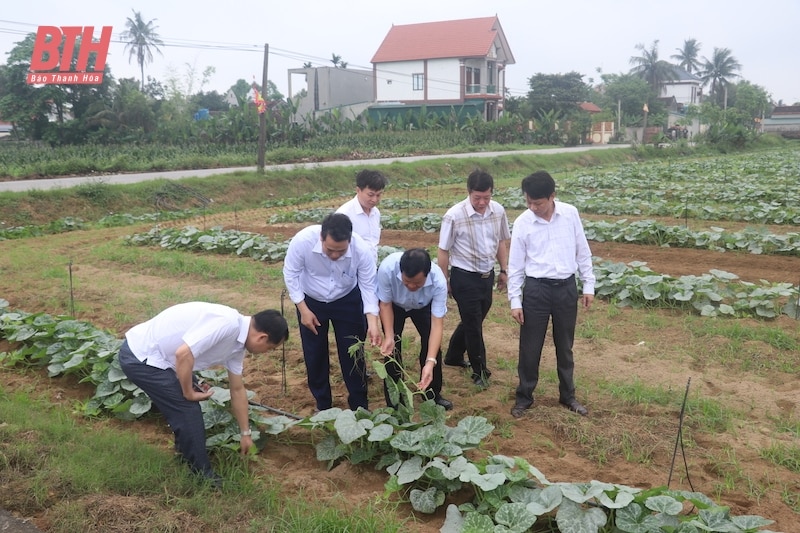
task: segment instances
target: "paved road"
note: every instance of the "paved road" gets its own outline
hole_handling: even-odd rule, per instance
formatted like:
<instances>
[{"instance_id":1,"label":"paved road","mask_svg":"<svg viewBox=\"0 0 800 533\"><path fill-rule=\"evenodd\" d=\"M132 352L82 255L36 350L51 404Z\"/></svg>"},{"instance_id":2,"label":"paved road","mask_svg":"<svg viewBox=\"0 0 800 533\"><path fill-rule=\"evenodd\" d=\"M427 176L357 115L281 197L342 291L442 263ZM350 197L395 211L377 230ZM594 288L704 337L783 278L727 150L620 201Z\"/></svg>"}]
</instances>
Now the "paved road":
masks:
<instances>
[{"instance_id":1,"label":"paved road","mask_svg":"<svg viewBox=\"0 0 800 533\"><path fill-rule=\"evenodd\" d=\"M168 179L173 180L191 177L204 177L241 171L256 171L256 166L248 167L225 168L122 174L69 177L13 181L0 181L0 191L19 192L34 190L45 190L72 187L89 183L127 184L156 179ZM343 166L367 166L386 165L396 162L409 162L445 158L484 158L510 156L522 154L549 154L579 152L595 150L627 148L631 145L616 144L612 145L589 145L565 148L554 148L531 150L469 153L402 157L391 158L286 164L265 166L265 170L288 170L302 168L313 168Z\"/></svg>"}]
</instances>

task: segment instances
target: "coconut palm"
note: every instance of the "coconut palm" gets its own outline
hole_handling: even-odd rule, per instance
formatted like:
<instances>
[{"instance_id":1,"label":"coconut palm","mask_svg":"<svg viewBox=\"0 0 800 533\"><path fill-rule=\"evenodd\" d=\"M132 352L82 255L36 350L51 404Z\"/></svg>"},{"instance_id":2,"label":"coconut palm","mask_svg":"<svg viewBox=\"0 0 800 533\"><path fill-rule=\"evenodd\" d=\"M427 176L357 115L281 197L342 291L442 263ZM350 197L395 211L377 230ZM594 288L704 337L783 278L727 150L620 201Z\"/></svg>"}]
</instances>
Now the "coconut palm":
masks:
<instances>
[{"instance_id":1,"label":"coconut palm","mask_svg":"<svg viewBox=\"0 0 800 533\"><path fill-rule=\"evenodd\" d=\"M731 79L740 76L738 72L741 68L741 65L728 48L719 48L715 47L711 59L703 57L704 63L701 69L698 73L704 85L710 85L710 96L719 103L721 98L720 94L723 93L725 88L731 83ZM727 102L722 102L725 107Z\"/></svg>"},{"instance_id":2,"label":"coconut palm","mask_svg":"<svg viewBox=\"0 0 800 533\"><path fill-rule=\"evenodd\" d=\"M662 86L666 82L675 79L674 67L669 62L659 59L658 52L658 46L659 40L654 40L649 50L641 42L634 47L642 52L642 56L632 56L630 59L630 64L635 66L631 69L631 74L634 74L643 79L647 82L656 94L659 94Z\"/></svg>"},{"instance_id":3,"label":"coconut palm","mask_svg":"<svg viewBox=\"0 0 800 533\"><path fill-rule=\"evenodd\" d=\"M132 57L136 56L137 62L140 67L141 75L141 88L144 92L144 64L153 61L153 49L161 55L161 52L158 47L165 45L156 32L158 27L154 25L155 19L145 22L142 17L140 12L133 10L134 18L128 17L125 24L126 30L121 33L120 38L126 41L125 51L129 51L129 62Z\"/></svg>"},{"instance_id":4,"label":"coconut palm","mask_svg":"<svg viewBox=\"0 0 800 533\"><path fill-rule=\"evenodd\" d=\"M689 73L698 71L701 66L698 57L701 45L696 39L691 38L686 40L685 40L682 48L676 48L678 53L671 56L671 58L679 61L678 65Z\"/></svg>"}]
</instances>

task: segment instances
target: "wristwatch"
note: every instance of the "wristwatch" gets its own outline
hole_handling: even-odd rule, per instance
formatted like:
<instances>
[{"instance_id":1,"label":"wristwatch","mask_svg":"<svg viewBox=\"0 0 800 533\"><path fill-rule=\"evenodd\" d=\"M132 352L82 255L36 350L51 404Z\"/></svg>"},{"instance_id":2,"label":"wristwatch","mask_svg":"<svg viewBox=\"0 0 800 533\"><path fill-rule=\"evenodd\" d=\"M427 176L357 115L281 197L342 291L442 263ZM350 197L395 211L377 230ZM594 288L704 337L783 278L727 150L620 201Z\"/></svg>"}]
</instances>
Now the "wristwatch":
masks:
<instances>
[{"instance_id":1,"label":"wristwatch","mask_svg":"<svg viewBox=\"0 0 800 533\"><path fill-rule=\"evenodd\" d=\"M250 429L248 429L244 431L241 431L241 436L251 436L252 432Z\"/></svg>"},{"instance_id":2,"label":"wristwatch","mask_svg":"<svg viewBox=\"0 0 800 533\"><path fill-rule=\"evenodd\" d=\"M500 269L499 272L501 274L507 274L507 271L504 269Z\"/></svg>"}]
</instances>

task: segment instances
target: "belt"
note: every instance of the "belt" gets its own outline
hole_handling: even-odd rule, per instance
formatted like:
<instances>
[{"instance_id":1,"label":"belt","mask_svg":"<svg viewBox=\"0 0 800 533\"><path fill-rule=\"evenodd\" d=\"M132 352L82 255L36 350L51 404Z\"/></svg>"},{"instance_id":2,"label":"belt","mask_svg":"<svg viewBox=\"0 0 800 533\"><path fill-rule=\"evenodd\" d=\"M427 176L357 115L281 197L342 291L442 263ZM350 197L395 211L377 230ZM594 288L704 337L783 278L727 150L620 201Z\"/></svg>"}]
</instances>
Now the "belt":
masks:
<instances>
[{"instance_id":1,"label":"belt","mask_svg":"<svg viewBox=\"0 0 800 533\"><path fill-rule=\"evenodd\" d=\"M526 277L526 280L547 285L550 286L557 287L565 285L568 283L574 283L575 276L573 275L568 278L564 279L540 278L530 277Z\"/></svg>"},{"instance_id":2,"label":"belt","mask_svg":"<svg viewBox=\"0 0 800 533\"><path fill-rule=\"evenodd\" d=\"M456 270L461 272L464 273L478 276L483 279L486 279L490 277L495 272L492 270L484 273L480 272L475 272L467 270L457 267L451 267L452 270Z\"/></svg>"}]
</instances>

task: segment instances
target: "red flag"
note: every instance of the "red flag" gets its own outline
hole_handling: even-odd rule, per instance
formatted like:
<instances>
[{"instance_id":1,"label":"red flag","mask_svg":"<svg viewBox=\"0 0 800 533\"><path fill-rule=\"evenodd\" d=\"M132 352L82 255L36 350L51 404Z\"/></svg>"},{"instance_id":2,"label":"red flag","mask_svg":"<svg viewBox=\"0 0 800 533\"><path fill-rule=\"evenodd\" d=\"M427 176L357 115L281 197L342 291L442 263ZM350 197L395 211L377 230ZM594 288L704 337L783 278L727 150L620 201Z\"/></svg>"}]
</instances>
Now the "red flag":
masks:
<instances>
[{"instance_id":1,"label":"red flag","mask_svg":"<svg viewBox=\"0 0 800 533\"><path fill-rule=\"evenodd\" d=\"M253 86L254 96L254 100L259 114L263 114L266 110L267 105L266 102L258 90L255 86Z\"/></svg>"}]
</instances>

